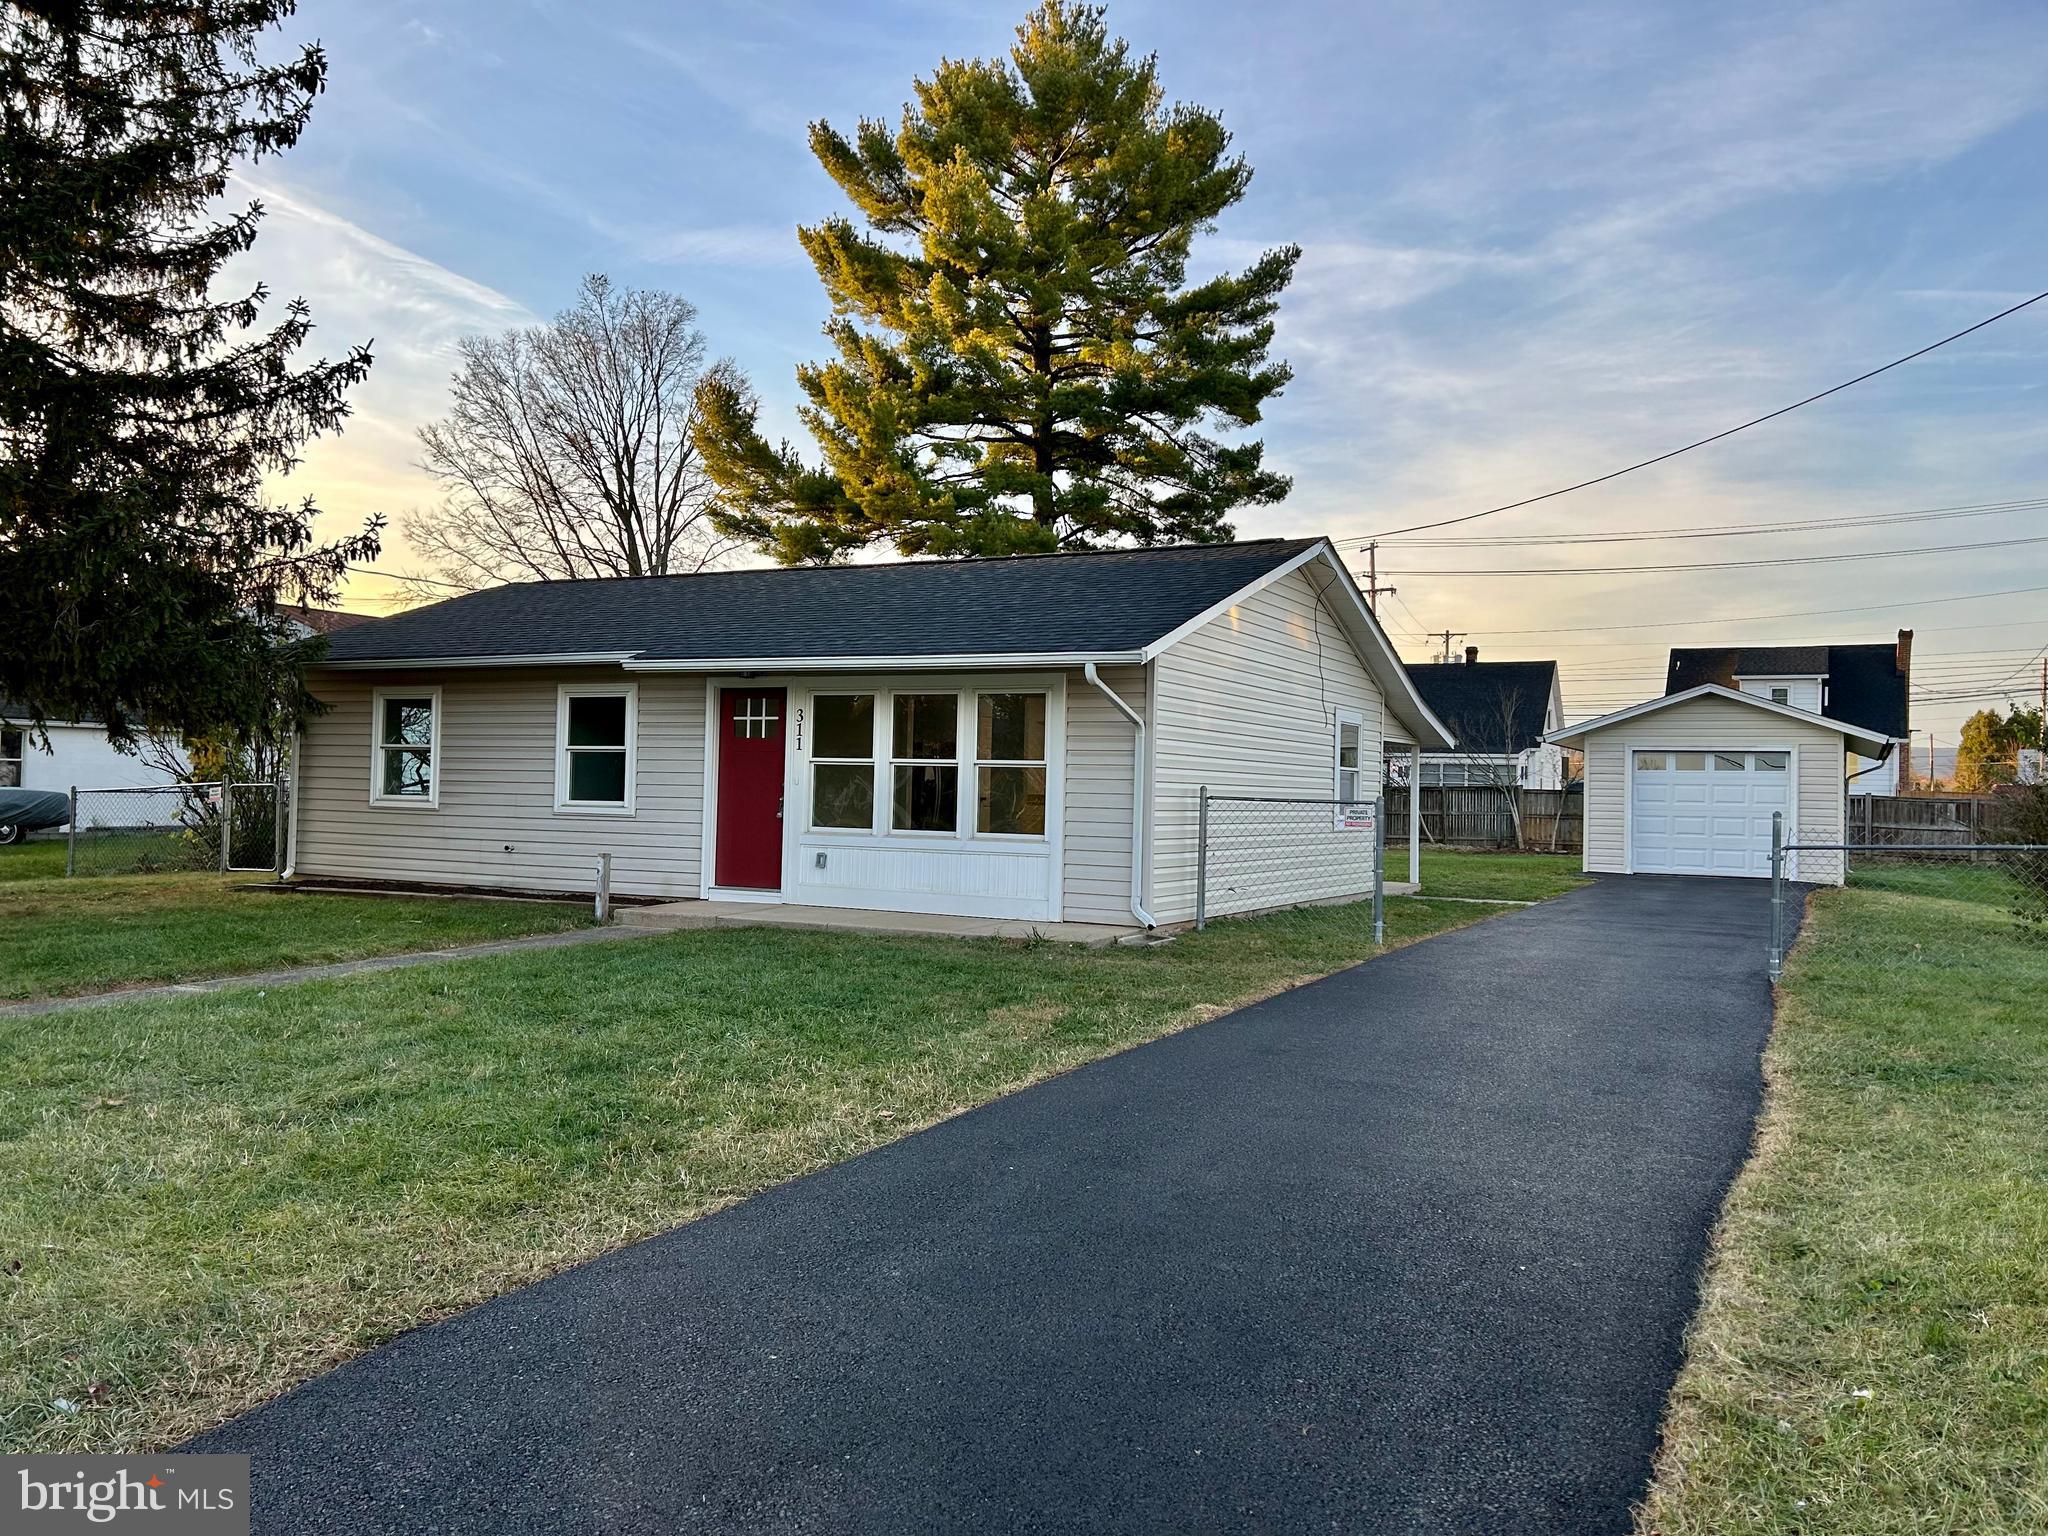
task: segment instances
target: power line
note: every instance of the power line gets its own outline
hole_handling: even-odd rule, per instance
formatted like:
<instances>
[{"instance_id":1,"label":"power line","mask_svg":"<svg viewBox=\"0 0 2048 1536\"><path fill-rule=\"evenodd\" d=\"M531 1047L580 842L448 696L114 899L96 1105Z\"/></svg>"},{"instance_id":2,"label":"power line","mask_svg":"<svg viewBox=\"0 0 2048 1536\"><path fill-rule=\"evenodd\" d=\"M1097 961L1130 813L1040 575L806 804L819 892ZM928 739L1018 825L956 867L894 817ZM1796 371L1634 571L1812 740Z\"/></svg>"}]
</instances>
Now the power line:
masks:
<instances>
[{"instance_id":1,"label":"power line","mask_svg":"<svg viewBox=\"0 0 2048 1536\"><path fill-rule=\"evenodd\" d=\"M1685 525L1671 528L1620 530L1606 533L1495 535L1454 538L1409 540L1392 546L1393 551L1446 548L1520 547L1684 540L1810 532L1832 532L1846 529L1991 516L2048 509L2048 496L1992 503L1922 509L1900 513L1853 515L1744 524ZM1346 539L1340 544L1364 546L1383 541Z\"/></svg>"},{"instance_id":2,"label":"power line","mask_svg":"<svg viewBox=\"0 0 2048 1536\"><path fill-rule=\"evenodd\" d=\"M1689 571L1770 567L1858 561L1962 552L2048 543L2048 534L2011 539L1902 549L1776 557L1759 559L1620 566L1409 569L1401 573L1407 576L1457 577L1468 576L1544 576L1670 573Z\"/></svg>"},{"instance_id":3,"label":"power line","mask_svg":"<svg viewBox=\"0 0 2048 1536\"><path fill-rule=\"evenodd\" d=\"M1498 636L1503 635L1573 634L1764 622L1780 619L1831 616L1849 613L1872 612L1967 601L1978 601L2011 595L2028 595L2048 591L2048 585L2031 586L1941 597L1922 597L1893 602L1818 610L1786 611L1777 613L1600 625L1575 625L1547 628L1494 629L1475 633Z\"/></svg>"},{"instance_id":4,"label":"power line","mask_svg":"<svg viewBox=\"0 0 2048 1536\"><path fill-rule=\"evenodd\" d=\"M1379 532L1373 536L1383 538L1469 522L1569 494L1669 460L1787 414L1894 369L1993 324L2048 297L2048 291L2043 291L1942 339L1822 391L1686 445L1590 479L1513 502L1456 517Z\"/></svg>"}]
</instances>

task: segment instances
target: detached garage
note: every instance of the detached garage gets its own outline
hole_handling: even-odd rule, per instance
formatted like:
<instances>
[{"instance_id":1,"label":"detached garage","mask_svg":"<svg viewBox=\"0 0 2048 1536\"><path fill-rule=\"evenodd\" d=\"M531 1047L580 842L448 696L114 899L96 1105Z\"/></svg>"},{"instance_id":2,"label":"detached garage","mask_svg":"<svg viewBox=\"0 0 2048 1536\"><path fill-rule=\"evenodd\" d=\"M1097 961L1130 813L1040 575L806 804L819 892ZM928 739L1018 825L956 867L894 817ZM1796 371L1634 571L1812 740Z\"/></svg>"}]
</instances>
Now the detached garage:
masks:
<instances>
[{"instance_id":1,"label":"detached garage","mask_svg":"<svg viewBox=\"0 0 2048 1536\"><path fill-rule=\"evenodd\" d=\"M1846 826L1848 754L1879 757L1893 749L1888 741L1847 723L1711 684L1653 700L1550 734L1546 739L1584 753L1585 870L1598 873L1641 873L1768 877L1773 814L1783 814L1786 841L1840 842ZM1828 865L1839 880L1840 860Z\"/></svg>"}]
</instances>

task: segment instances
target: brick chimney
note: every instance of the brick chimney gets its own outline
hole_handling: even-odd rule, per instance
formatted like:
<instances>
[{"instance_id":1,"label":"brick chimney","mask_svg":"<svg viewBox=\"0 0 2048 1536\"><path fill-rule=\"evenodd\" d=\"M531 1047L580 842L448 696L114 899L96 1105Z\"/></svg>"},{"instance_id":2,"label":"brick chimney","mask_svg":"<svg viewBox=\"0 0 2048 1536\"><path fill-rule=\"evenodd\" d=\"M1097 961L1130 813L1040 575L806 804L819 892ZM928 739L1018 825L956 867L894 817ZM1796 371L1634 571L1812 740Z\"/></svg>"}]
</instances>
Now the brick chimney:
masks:
<instances>
[{"instance_id":1,"label":"brick chimney","mask_svg":"<svg viewBox=\"0 0 2048 1536\"><path fill-rule=\"evenodd\" d=\"M1911 678L1911 665L1914 631L1910 629L1902 629L1897 632L1895 656L1895 668L1899 675L1909 683Z\"/></svg>"},{"instance_id":2,"label":"brick chimney","mask_svg":"<svg viewBox=\"0 0 2048 1536\"><path fill-rule=\"evenodd\" d=\"M1465 662L1472 665L1478 661L1479 649L1476 645L1468 645L1465 649ZM1910 642L1910 632L1902 632L1905 644Z\"/></svg>"}]
</instances>

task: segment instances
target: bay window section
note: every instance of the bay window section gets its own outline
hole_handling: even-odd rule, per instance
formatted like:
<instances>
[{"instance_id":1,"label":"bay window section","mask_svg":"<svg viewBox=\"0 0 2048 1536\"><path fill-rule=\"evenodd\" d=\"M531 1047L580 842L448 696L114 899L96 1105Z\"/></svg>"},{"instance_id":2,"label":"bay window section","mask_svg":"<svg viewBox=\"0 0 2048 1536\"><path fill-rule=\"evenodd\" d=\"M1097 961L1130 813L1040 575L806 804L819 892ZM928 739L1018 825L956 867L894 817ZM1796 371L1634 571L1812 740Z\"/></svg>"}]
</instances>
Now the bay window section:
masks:
<instances>
[{"instance_id":1,"label":"bay window section","mask_svg":"<svg viewBox=\"0 0 2048 1536\"><path fill-rule=\"evenodd\" d=\"M901 693L893 696L892 747L893 797L891 826L896 830L953 833L958 831L958 783L959 695L952 693Z\"/></svg>"},{"instance_id":2,"label":"bay window section","mask_svg":"<svg viewBox=\"0 0 2048 1536\"><path fill-rule=\"evenodd\" d=\"M1043 837L1046 830L1047 763L1046 758L1046 695L1042 693L982 693L977 696L976 754L977 800L976 831L990 835Z\"/></svg>"},{"instance_id":3,"label":"bay window section","mask_svg":"<svg viewBox=\"0 0 2048 1536\"><path fill-rule=\"evenodd\" d=\"M812 702L812 827L822 829L870 831L873 827L875 788L874 694L814 695Z\"/></svg>"}]
</instances>

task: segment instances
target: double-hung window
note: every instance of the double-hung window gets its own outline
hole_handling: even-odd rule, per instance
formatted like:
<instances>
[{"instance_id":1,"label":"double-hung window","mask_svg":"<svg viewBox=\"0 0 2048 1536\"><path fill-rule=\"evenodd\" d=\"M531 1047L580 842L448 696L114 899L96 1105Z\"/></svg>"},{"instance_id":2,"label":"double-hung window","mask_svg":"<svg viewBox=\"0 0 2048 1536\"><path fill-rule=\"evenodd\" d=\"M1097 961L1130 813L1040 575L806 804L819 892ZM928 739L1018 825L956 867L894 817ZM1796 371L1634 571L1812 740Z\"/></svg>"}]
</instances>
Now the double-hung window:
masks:
<instances>
[{"instance_id":1,"label":"double-hung window","mask_svg":"<svg viewBox=\"0 0 2048 1536\"><path fill-rule=\"evenodd\" d=\"M9 726L0 728L0 788L17 788L21 786L22 778L25 734L22 729Z\"/></svg>"},{"instance_id":2,"label":"double-hung window","mask_svg":"<svg viewBox=\"0 0 2048 1536\"><path fill-rule=\"evenodd\" d=\"M373 719L372 804L421 806L431 808L438 805L440 689L378 690L373 695Z\"/></svg>"},{"instance_id":3,"label":"double-hung window","mask_svg":"<svg viewBox=\"0 0 2048 1536\"><path fill-rule=\"evenodd\" d=\"M1046 829L1047 768L1046 751L1047 694L1035 692L982 693L977 696L977 833L993 835L1043 837Z\"/></svg>"},{"instance_id":4,"label":"double-hung window","mask_svg":"<svg viewBox=\"0 0 2048 1536\"><path fill-rule=\"evenodd\" d=\"M947 693L900 693L893 695L892 748L893 789L891 828L897 831L956 833L958 829L959 767L959 694Z\"/></svg>"},{"instance_id":5,"label":"double-hung window","mask_svg":"<svg viewBox=\"0 0 2048 1536\"><path fill-rule=\"evenodd\" d=\"M875 694L814 694L811 703L812 772L811 825L820 829L869 831L873 829L875 797Z\"/></svg>"},{"instance_id":6,"label":"double-hung window","mask_svg":"<svg viewBox=\"0 0 2048 1536\"><path fill-rule=\"evenodd\" d=\"M566 811L624 815L633 813L635 786L634 740L637 722L637 685L567 685L560 689L558 699L556 809Z\"/></svg>"},{"instance_id":7,"label":"double-hung window","mask_svg":"<svg viewBox=\"0 0 2048 1536\"><path fill-rule=\"evenodd\" d=\"M1365 800L1361 754L1362 722L1356 715L1338 714L1336 723L1335 798L1346 806Z\"/></svg>"}]
</instances>

